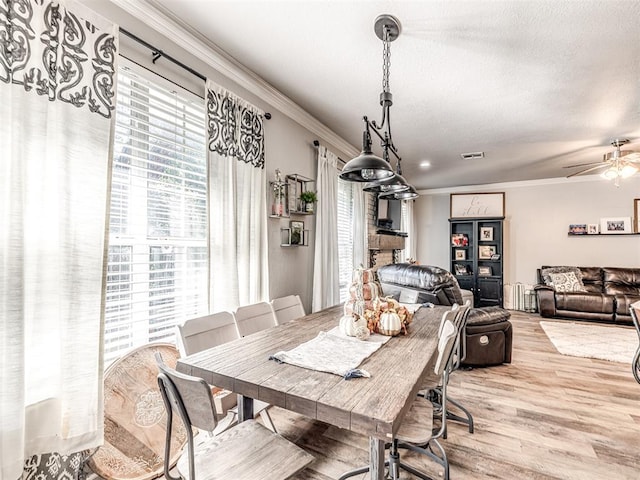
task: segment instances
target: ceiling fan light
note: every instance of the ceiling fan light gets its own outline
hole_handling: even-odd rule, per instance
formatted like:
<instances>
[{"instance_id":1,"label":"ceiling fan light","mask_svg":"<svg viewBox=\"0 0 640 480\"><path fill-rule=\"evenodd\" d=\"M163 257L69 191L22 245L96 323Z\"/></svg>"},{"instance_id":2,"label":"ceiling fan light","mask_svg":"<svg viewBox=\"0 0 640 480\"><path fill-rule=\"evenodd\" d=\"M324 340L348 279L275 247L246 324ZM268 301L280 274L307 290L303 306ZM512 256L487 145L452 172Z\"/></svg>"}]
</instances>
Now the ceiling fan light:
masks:
<instances>
[{"instance_id":1,"label":"ceiling fan light","mask_svg":"<svg viewBox=\"0 0 640 480\"><path fill-rule=\"evenodd\" d=\"M601 175L601 177L606 179L608 180L612 180L618 177L618 170L614 167L610 167L604 171Z\"/></svg>"},{"instance_id":2,"label":"ceiling fan light","mask_svg":"<svg viewBox=\"0 0 640 480\"><path fill-rule=\"evenodd\" d=\"M621 169L619 175L623 178L628 178L638 172L638 168L635 166L631 164L627 163Z\"/></svg>"}]
</instances>

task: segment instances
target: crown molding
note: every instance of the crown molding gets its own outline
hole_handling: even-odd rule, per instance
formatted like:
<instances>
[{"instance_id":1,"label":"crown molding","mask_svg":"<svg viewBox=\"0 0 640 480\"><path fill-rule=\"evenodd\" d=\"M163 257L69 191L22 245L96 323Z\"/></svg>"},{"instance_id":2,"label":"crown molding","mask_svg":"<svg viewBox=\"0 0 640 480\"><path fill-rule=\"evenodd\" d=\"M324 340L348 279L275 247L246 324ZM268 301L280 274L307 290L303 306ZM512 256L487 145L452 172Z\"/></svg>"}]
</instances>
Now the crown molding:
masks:
<instances>
[{"instance_id":1,"label":"crown molding","mask_svg":"<svg viewBox=\"0 0 640 480\"><path fill-rule=\"evenodd\" d=\"M466 193L484 191L494 191L497 189L507 189L533 187L547 185L570 184L590 182L608 182L599 175L587 175L583 176L567 178L563 177L519 181L478 185L469 185L465 186L418 190L419 195L430 195L452 193Z\"/></svg>"},{"instance_id":2,"label":"crown molding","mask_svg":"<svg viewBox=\"0 0 640 480\"><path fill-rule=\"evenodd\" d=\"M324 141L332 145L345 154L352 156L357 156L360 151L303 109L289 98L200 34L192 29L152 0L110 0L116 5L131 15L143 21L148 26L177 45L201 60L226 77L253 94L314 134Z\"/></svg>"}]
</instances>

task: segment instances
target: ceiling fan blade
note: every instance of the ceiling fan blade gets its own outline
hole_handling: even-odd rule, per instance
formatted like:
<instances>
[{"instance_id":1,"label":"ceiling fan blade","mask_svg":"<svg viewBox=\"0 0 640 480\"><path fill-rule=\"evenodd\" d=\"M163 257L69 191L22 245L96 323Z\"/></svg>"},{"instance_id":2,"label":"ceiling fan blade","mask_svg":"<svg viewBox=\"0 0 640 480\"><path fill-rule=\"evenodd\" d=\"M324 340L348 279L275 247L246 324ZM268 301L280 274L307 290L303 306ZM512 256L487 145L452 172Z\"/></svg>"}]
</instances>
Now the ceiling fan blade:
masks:
<instances>
[{"instance_id":1,"label":"ceiling fan blade","mask_svg":"<svg viewBox=\"0 0 640 480\"><path fill-rule=\"evenodd\" d=\"M591 163L576 164L574 165L564 166L561 168L575 168L579 167L595 165L599 164L603 164L605 162L589 162Z\"/></svg>"},{"instance_id":2,"label":"ceiling fan blade","mask_svg":"<svg viewBox=\"0 0 640 480\"><path fill-rule=\"evenodd\" d=\"M566 177L567 178L587 173L593 171L603 168L608 167L610 163L601 163L603 164L593 167L577 172L571 174Z\"/></svg>"}]
</instances>

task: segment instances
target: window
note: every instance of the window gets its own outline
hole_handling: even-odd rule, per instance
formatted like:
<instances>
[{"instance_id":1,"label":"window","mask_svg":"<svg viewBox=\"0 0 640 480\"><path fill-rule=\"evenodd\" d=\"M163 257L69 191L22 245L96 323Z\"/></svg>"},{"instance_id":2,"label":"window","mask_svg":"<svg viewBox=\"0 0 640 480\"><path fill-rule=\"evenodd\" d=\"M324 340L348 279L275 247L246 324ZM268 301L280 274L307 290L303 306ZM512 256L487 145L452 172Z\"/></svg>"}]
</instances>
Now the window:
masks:
<instances>
[{"instance_id":1,"label":"window","mask_svg":"<svg viewBox=\"0 0 640 480\"><path fill-rule=\"evenodd\" d=\"M349 297L349 288L352 282L354 251L353 253L354 235L353 229L354 221L354 183L338 179L338 216L337 220L338 230L339 272L340 302L345 302Z\"/></svg>"},{"instance_id":2,"label":"window","mask_svg":"<svg viewBox=\"0 0 640 480\"><path fill-rule=\"evenodd\" d=\"M130 349L154 341L174 342L174 325L189 317L205 314L208 310L207 181L204 101L157 78L151 80L143 78L129 67L120 67L118 78L118 95L112 177L106 293L105 336L105 366Z\"/></svg>"}]
</instances>

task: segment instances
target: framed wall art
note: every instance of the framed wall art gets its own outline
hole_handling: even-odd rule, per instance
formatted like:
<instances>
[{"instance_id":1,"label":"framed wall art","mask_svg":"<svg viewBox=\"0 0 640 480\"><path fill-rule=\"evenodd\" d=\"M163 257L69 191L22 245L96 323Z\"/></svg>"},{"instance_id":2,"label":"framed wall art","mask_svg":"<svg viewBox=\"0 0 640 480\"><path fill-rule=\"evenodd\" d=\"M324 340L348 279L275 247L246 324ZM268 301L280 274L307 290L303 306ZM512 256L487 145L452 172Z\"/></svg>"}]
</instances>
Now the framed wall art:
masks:
<instances>
[{"instance_id":1,"label":"framed wall art","mask_svg":"<svg viewBox=\"0 0 640 480\"><path fill-rule=\"evenodd\" d=\"M505 196L504 192L493 192L489 193L478 193L450 194L450 218L477 218L504 217L505 213Z\"/></svg>"},{"instance_id":2,"label":"framed wall art","mask_svg":"<svg viewBox=\"0 0 640 480\"><path fill-rule=\"evenodd\" d=\"M630 217L612 217L608 218L600 218L600 234L623 234L632 233L632 223Z\"/></svg>"},{"instance_id":3,"label":"framed wall art","mask_svg":"<svg viewBox=\"0 0 640 480\"><path fill-rule=\"evenodd\" d=\"M291 234L290 243L292 245L304 245L304 222L300 221L290 221L290 236Z\"/></svg>"}]
</instances>

